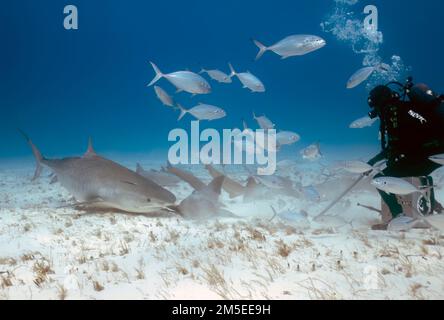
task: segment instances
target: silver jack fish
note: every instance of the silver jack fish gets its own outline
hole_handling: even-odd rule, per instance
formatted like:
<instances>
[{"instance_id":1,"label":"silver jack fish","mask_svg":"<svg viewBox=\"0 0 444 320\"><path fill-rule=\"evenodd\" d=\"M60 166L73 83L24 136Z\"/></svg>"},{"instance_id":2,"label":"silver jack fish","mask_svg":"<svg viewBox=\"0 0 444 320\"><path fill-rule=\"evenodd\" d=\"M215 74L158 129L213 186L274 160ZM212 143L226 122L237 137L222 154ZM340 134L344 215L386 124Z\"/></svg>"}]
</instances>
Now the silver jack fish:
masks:
<instances>
[{"instance_id":1,"label":"silver jack fish","mask_svg":"<svg viewBox=\"0 0 444 320\"><path fill-rule=\"evenodd\" d=\"M259 60L266 51L271 51L279 55L284 59L294 56L301 56L310 53L319 49L326 45L326 41L318 36L310 35L293 35L287 37L273 45L269 47L265 46L260 42L256 40L252 40L259 49L259 52L256 57L256 60Z\"/></svg>"},{"instance_id":2,"label":"silver jack fish","mask_svg":"<svg viewBox=\"0 0 444 320\"><path fill-rule=\"evenodd\" d=\"M412 184L404 180L399 178L389 177L380 177L372 180L371 184L380 190L389 193L397 195L407 195L415 193L423 193L427 191L427 188L423 189L419 189Z\"/></svg>"},{"instance_id":3,"label":"silver jack fish","mask_svg":"<svg viewBox=\"0 0 444 320\"><path fill-rule=\"evenodd\" d=\"M154 86L154 89L156 94L158 98L165 106L174 107L174 102L172 98L165 90L158 86Z\"/></svg>"},{"instance_id":4,"label":"silver jack fish","mask_svg":"<svg viewBox=\"0 0 444 320\"><path fill-rule=\"evenodd\" d=\"M354 129L361 129L366 127L370 127L376 122L378 118L371 119L369 116L365 116L354 121L349 125L349 128Z\"/></svg>"},{"instance_id":5,"label":"silver jack fish","mask_svg":"<svg viewBox=\"0 0 444 320\"><path fill-rule=\"evenodd\" d=\"M222 109L213 105L203 104L202 103L188 110L179 104L177 105L181 112L178 121L180 120L188 113L194 116L196 119L201 120L206 120L210 121L223 118L226 116L226 112Z\"/></svg>"},{"instance_id":6,"label":"silver jack fish","mask_svg":"<svg viewBox=\"0 0 444 320\"><path fill-rule=\"evenodd\" d=\"M230 77L237 76L240 81L243 85L243 88L247 88L251 90L253 92L265 92L265 87L263 83L258 78L248 71L243 73L237 73L234 69L230 62L229 65L231 72Z\"/></svg>"},{"instance_id":7,"label":"silver jack fish","mask_svg":"<svg viewBox=\"0 0 444 320\"><path fill-rule=\"evenodd\" d=\"M210 70L202 69L198 74L207 73L210 78L221 83L231 83L232 81L231 77L225 73L219 70Z\"/></svg>"},{"instance_id":8,"label":"silver jack fish","mask_svg":"<svg viewBox=\"0 0 444 320\"><path fill-rule=\"evenodd\" d=\"M362 68L355 72L350 78L347 83L347 88L350 89L354 88L358 86L363 82L367 80L375 71L382 71L380 70L387 71L390 67L387 65L382 63L375 66L367 67Z\"/></svg>"},{"instance_id":9,"label":"silver jack fish","mask_svg":"<svg viewBox=\"0 0 444 320\"><path fill-rule=\"evenodd\" d=\"M207 94L211 92L211 87L205 79L199 75L190 71L180 71L168 74L163 74L157 66L152 62L150 62L156 74L154 78L148 86L152 86L153 85L162 78L164 78L171 82L179 91L184 91L193 94Z\"/></svg>"},{"instance_id":10,"label":"silver jack fish","mask_svg":"<svg viewBox=\"0 0 444 320\"><path fill-rule=\"evenodd\" d=\"M262 116L256 116L256 115L253 111L253 116L254 120L256 120L260 128L264 130L270 130L275 128L275 124L269 119L264 115Z\"/></svg>"}]
</instances>

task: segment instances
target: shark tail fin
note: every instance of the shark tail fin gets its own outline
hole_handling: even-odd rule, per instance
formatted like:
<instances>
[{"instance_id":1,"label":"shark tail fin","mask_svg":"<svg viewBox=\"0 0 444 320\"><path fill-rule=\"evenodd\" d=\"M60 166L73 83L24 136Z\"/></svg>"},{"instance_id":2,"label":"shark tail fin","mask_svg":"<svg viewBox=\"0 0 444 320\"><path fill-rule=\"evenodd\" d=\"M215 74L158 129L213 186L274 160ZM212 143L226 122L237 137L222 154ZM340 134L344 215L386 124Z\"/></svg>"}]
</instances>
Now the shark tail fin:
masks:
<instances>
[{"instance_id":1,"label":"shark tail fin","mask_svg":"<svg viewBox=\"0 0 444 320\"><path fill-rule=\"evenodd\" d=\"M188 110L185 109L182 105L178 104L177 103L177 107L178 107L180 111L180 116L179 114L178 121L179 121L185 116L188 111Z\"/></svg>"},{"instance_id":2,"label":"shark tail fin","mask_svg":"<svg viewBox=\"0 0 444 320\"><path fill-rule=\"evenodd\" d=\"M256 40L253 39L254 44L259 48L259 51L255 59L256 61L259 60L268 49L267 47L260 42Z\"/></svg>"},{"instance_id":3,"label":"shark tail fin","mask_svg":"<svg viewBox=\"0 0 444 320\"><path fill-rule=\"evenodd\" d=\"M156 74L154 78L150 83L148 86L152 86L153 85L158 81L164 76L158 67L152 62L150 62Z\"/></svg>"},{"instance_id":4,"label":"shark tail fin","mask_svg":"<svg viewBox=\"0 0 444 320\"><path fill-rule=\"evenodd\" d=\"M36 168L32 181L35 181L41 174L43 170L43 166L42 163L44 160L44 158L41 153L31 140L28 135L21 130L19 128L19 131L24 137L31 148L34 156L36 160Z\"/></svg>"}]
</instances>

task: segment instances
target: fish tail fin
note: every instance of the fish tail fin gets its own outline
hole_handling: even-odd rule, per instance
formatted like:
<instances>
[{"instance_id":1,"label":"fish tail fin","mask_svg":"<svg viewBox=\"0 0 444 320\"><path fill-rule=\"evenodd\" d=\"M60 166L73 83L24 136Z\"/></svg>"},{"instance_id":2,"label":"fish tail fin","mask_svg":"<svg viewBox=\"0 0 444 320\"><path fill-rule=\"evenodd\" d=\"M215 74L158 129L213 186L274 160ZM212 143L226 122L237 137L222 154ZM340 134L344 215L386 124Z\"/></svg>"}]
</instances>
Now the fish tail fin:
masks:
<instances>
[{"instance_id":1,"label":"fish tail fin","mask_svg":"<svg viewBox=\"0 0 444 320\"><path fill-rule=\"evenodd\" d=\"M248 124L247 124L245 119L243 117L242 119L243 129L246 130L250 129L248 128Z\"/></svg>"},{"instance_id":2,"label":"fish tail fin","mask_svg":"<svg viewBox=\"0 0 444 320\"><path fill-rule=\"evenodd\" d=\"M253 39L254 44L259 48L259 51L255 59L255 61L259 60L268 49L267 47L260 42L256 40Z\"/></svg>"},{"instance_id":3,"label":"fish tail fin","mask_svg":"<svg viewBox=\"0 0 444 320\"><path fill-rule=\"evenodd\" d=\"M161 79L164 76L158 67L152 62L150 62L156 74L154 78L150 83L148 86L151 86Z\"/></svg>"},{"instance_id":4,"label":"fish tail fin","mask_svg":"<svg viewBox=\"0 0 444 320\"><path fill-rule=\"evenodd\" d=\"M143 170L142 166L138 163L136 165L136 173L141 174L139 173L143 172Z\"/></svg>"},{"instance_id":5,"label":"fish tail fin","mask_svg":"<svg viewBox=\"0 0 444 320\"><path fill-rule=\"evenodd\" d=\"M229 77L231 78L237 74L233 67L231 63L228 63L230 70L231 73L230 73Z\"/></svg>"},{"instance_id":6,"label":"fish tail fin","mask_svg":"<svg viewBox=\"0 0 444 320\"><path fill-rule=\"evenodd\" d=\"M36 168L32 181L36 180L40 176L42 171L43 171L43 167L42 162L43 162L45 158L43 157L41 153L38 149L33 143L27 134L22 131L23 130L18 129L18 130L24 137L31 148L34 156L36 160Z\"/></svg>"},{"instance_id":7,"label":"fish tail fin","mask_svg":"<svg viewBox=\"0 0 444 320\"><path fill-rule=\"evenodd\" d=\"M182 105L178 104L177 103L177 107L178 107L180 111L180 116L179 114L178 121L179 121L185 116L188 111L188 110L185 109Z\"/></svg>"},{"instance_id":8,"label":"fish tail fin","mask_svg":"<svg viewBox=\"0 0 444 320\"><path fill-rule=\"evenodd\" d=\"M199 73L200 74L202 74L206 72L206 69L202 68L201 69Z\"/></svg>"},{"instance_id":9,"label":"fish tail fin","mask_svg":"<svg viewBox=\"0 0 444 320\"><path fill-rule=\"evenodd\" d=\"M390 65L389 65L385 63L380 63L376 66L376 70L379 71L383 71L387 72L390 71Z\"/></svg>"}]
</instances>

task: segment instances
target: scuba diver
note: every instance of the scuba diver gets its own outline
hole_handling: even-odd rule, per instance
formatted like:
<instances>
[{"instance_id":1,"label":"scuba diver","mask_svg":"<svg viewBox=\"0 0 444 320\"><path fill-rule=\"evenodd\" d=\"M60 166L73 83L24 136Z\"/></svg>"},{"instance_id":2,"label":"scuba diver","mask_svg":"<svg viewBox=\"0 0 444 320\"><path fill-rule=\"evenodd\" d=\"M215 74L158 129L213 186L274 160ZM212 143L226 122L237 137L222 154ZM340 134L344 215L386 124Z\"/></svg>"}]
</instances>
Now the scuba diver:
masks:
<instances>
[{"instance_id":1,"label":"scuba diver","mask_svg":"<svg viewBox=\"0 0 444 320\"><path fill-rule=\"evenodd\" d=\"M430 187L430 205L429 212L442 213L444 209L435 198L433 187L433 180L429 175L441 166L429 160L429 156L444 153L444 95L438 96L424 84L413 85L413 79L409 78L405 84L392 82L384 86L377 86L370 92L368 103L372 110L368 115L373 119L379 116L380 122L380 133L382 152L368 162L372 166L386 159L387 168L379 173L376 177L384 176L400 178L418 177L422 184ZM389 209L393 219L405 214L402 206L398 201L397 196L378 190L383 200ZM373 226L372 230L386 230L390 221L383 221L383 223ZM400 90L392 89L396 85Z\"/></svg>"}]
</instances>

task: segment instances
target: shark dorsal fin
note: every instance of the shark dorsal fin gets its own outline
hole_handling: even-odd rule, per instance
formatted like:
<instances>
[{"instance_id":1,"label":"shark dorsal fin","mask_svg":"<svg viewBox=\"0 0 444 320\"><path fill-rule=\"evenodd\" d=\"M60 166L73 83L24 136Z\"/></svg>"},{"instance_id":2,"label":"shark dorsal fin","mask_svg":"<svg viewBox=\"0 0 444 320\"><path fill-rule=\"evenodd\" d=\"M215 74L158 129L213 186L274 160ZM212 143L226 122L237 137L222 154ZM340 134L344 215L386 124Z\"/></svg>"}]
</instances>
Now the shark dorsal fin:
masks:
<instances>
[{"instance_id":1,"label":"shark dorsal fin","mask_svg":"<svg viewBox=\"0 0 444 320\"><path fill-rule=\"evenodd\" d=\"M90 136L88 142L88 147L86 152L84 156L85 157L92 157L97 155L93 147L93 144L92 139Z\"/></svg>"},{"instance_id":2,"label":"shark dorsal fin","mask_svg":"<svg viewBox=\"0 0 444 320\"><path fill-rule=\"evenodd\" d=\"M245 187L249 188L254 187L258 185L255 179L251 176L250 176L247 181L247 186Z\"/></svg>"},{"instance_id":3,"label":"shark dorsal fin","mask_svg":"<svg viewBox=\"0 0 444 320\"><path fill-rule=\"evenodd\" d=\"M140 164L138 162L136 165L136 173L140 173L145 171L144 170Z\"/></svg>"},{"instance_id":4,"label":"shark dorsal fin","mask_svg":"<svg viewBox=\"0 0 444 320\"><path fill-rule=\"evenodd\" d=\"M217 177L207 186L206 190L207 190L216 194L220 195L221 193L223 182L224 182L225 176L222 175L222 176Z\"/></svg>"}]
</instances>

